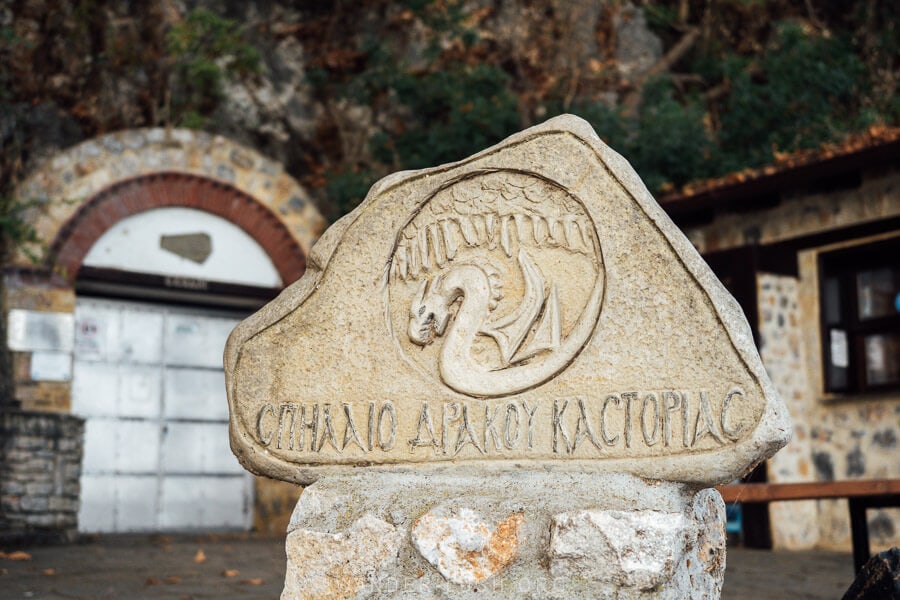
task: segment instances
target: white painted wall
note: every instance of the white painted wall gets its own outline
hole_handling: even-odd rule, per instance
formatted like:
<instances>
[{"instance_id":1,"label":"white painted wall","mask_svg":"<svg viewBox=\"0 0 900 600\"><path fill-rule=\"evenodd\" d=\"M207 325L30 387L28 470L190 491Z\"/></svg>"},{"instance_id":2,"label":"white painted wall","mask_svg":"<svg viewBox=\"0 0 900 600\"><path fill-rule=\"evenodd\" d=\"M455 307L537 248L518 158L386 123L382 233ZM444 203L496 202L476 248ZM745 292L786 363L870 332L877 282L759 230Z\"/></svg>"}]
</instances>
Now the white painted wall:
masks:
<instances>
[{"instance_id":1,"label":"white painted wall","mask_svg":"<svg viewBox=\"0 0 900 600\"><path fill-rule=\"evenodd\" d=\"M83 262L85 266L115 269L141 273L199 279L211 281L265 287L282 287L282 281L273 264L261 246L239 227L220 217L197 209L177 207L168 207L149 210L119 221L94 244ZM202 265L161 248L160 244L161 236L192 234L204 233L210 236L212 243L212 252Z\"/></svg>"}]
</instances>

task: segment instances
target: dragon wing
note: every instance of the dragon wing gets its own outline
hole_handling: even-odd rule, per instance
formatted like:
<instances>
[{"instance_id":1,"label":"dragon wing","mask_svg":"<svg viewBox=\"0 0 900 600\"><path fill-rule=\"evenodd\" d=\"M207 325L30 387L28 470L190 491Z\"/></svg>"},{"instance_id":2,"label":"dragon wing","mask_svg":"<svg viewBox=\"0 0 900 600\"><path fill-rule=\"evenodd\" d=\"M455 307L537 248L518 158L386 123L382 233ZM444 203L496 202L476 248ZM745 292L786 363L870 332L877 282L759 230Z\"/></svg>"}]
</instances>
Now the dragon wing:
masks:
<instances>
[{"instance_id":1,"label":"dragon wing","mask_svg":"<svg viewBox=\"0 0 900 600\"><path fill-rule=\"evenodd\" d=\"M522 344L540 313L545 300L544 280L536 265L524 250L520 248L517 258L523 275L524 285L523 301L516 308L506 315L495 320L484 324L481 332L492 337L500 347L502 359L506 365L510 364L514 355Z\"/></svg>"},{"instance_id":2,"label":"dragon wing","mask_svg":"<svg viewBox=\"0 0 900 600\"><path fill-rule=\"evenodd\" d=\"M540 321L531 340L515 353L510 362L516 364L547 350L554 351L560 347L561 339L561 322L557 288L554 282L551 287Z\"/></svg>"}]
</instances>

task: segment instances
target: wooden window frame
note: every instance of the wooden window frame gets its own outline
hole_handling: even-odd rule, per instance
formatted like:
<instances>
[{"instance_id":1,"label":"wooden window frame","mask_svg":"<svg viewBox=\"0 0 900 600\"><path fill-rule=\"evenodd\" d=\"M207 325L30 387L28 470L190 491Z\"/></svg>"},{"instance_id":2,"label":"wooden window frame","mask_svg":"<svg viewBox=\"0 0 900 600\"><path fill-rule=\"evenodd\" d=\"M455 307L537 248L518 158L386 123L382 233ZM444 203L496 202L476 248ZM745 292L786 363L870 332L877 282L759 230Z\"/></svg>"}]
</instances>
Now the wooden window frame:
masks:
<instances>
[{"instance_id":1,"label":"wooden window frame","mask_svg":"<svg viewBox=\"0 0 900 600\"><path fill-rule=\"evenodd\" d=\"M867 383L866 370L865 337L874 334L900 334L900 312L885 316L861 320L859 315L857 277L860 272L887 267L897 269L900 265L900 236L854 247L820 253L818 257L820 324L824 391L829 394L843 395L877 393L900 390L900 381L875 385ZM832 387L831 329L841 329L846 332L848 358L846 387ZM834 276L839 281L840 322L836 325L827 323L826 294L826 281Z\"/></svg>"}]
</instances>

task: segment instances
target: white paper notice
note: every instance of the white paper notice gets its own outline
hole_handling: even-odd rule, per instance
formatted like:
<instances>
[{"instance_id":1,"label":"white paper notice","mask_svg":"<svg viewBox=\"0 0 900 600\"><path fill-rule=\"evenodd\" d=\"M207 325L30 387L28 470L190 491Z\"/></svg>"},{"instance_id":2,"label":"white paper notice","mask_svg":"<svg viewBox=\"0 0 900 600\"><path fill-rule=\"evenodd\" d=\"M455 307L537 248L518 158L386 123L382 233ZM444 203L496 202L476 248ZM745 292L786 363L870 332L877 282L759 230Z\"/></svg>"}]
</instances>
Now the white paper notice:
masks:
<instances>
[{"instance_id":1,"label":"white paper notice","mask_svg":"<svg viewBox=\"0 0 900 600\"><path fill-rule=\"evenodd\" d=\"M31 354L30 369L30 376L32 381L70 381L72 374L72 357L70 353L56 352L42 352L38 351Z\"/></svg>"},{"instance_id":2,"label":"white paper notice","mask_svg":"<svg viewBox=\"0 0 900 600\"><path fill-rule=\"evenodd\" d=\"M844 330L832 329L830 332L830 350L831 362L834 367L845 368L849 366L848 345L847 334Z\"/></svg>"},{"instance_id":3,"label":"white paper notice","mask_svg":"<svg viewBox=\"0 0 900 600\"><path fill-rule=\"evenodd\" d=\"M74 332L74 317L71 313L43 312L20 309L10 309L8 317L7 343L10 350L25 352L45 351L66 352L71 352L73 346Z\"/></svg>"}]
</instances>

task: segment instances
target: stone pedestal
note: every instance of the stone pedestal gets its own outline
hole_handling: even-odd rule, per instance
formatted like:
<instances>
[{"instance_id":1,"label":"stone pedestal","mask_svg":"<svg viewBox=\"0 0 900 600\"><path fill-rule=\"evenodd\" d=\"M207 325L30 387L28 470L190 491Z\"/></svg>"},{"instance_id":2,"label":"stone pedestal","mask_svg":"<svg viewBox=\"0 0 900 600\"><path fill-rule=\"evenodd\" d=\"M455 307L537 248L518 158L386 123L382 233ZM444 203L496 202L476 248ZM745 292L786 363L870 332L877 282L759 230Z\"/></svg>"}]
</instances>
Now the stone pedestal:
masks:
<instances>
[{"instance_id":1,"label":"stone pedestal","mask_svg":"<svg viewBox=\"0 0 900 600\"><path fill-rule=\"evenodd\" d=\"M725 507L717 491L667 482L649 482L630 475L527 472L492 476L472 473L393 471L323 478L305 490L294 511L286 540L287 572L282 600L344 599L499 598L570 599L575 598L658 599L719 598L725 567Z\"/></svg>"}]
</instances>

